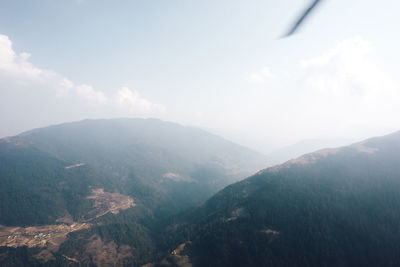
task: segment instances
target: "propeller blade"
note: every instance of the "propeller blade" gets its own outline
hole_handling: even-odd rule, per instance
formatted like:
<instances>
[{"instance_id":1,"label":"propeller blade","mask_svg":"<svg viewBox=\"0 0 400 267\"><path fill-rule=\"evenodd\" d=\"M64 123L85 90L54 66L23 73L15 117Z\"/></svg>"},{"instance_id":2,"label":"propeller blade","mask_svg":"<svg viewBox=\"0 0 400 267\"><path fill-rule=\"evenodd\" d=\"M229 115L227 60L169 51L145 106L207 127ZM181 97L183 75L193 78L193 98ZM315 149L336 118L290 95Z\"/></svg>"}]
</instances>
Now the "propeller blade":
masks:
<instances>
[{"instance_id":1,"label":"propeller blade","mask_svg":"<svg viewBox=\"0 0 400 267\"><path fill-rule=\"evenodd\" d=\"M287 37L295 33L298 29L304 22L317 5L321 3L324 0L314 0L314 1L302 14L296 22L297 23L294 23L292 27L283 37Z\"/></svg>"}]
</instances>

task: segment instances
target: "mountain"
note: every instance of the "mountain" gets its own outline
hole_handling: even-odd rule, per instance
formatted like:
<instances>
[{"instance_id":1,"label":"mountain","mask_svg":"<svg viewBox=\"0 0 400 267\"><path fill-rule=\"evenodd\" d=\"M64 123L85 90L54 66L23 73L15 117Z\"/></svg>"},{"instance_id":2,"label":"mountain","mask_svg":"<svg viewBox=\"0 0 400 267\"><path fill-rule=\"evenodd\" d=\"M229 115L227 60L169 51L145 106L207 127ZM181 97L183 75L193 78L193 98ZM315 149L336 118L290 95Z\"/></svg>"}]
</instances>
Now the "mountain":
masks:
<instances>
[{"instance_id":1,"label":"mountain","mask_svg":"<svg viewBox=\"0 0 400 267\"><path fill-rule=\"evenodd\" d=\"M313 152L321 149L338 147L348 145L354 142L356 140L346 139L306 139L289 146L281 148L270 153L267 154L271 162L275 164L280 164L287 161L301 156L305 154Z\"/></svg>"},{"instance_id":2,"label":"mountain","mask_svg":"<svg viewBox=\"0 0 400 267\"><path fill-rule=\"evenodd\" d=\"M199 129L153 119L113 119L109 120L87 120L37 129L0 140L0 265L7 265L73 264L118 265L127 263L139 265L153 259L158 237L154 235L157 225L170 217L206 199L225 186L246 177L266 164L265 157L251 150Z\"/></svg>"},{"instance_id":3,"label":"mountain","mask_svg":"<svg viewBox=\"0 0 400 267\"><path fill-rule=\"evenodd\" d=\"M261 171L247 179L227 187L200 206L177 217L167 230L175 235L175 239L169 243L172 253L158 265L164 266L181 262L190 263L196 266L400 266L400 132L386 136L374 138L345 147L321 150Z\"/></svg>"}]
</instances>

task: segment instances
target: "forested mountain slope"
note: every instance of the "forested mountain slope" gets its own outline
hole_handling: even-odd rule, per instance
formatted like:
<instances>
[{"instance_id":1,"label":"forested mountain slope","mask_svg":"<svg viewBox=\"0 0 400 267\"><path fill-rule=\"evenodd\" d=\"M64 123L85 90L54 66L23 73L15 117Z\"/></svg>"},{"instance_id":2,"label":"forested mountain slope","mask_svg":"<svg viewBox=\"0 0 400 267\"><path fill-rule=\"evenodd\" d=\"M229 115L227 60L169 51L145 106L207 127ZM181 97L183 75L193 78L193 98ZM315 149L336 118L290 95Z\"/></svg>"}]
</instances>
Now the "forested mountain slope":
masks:
<instances>
[{"instance_id":1,"label":"forested mountain slope","mask_svg":"<svg viewBox=\"0 0 400 267\"><path fill-rule=\"evenodd\" d=\"M400 132L390 135L371 139L342 148L322 150L262 171L245 180L229 186L217 194L201 206L184 214L168 229L178 237L174 246L186 244L180 255L189 256L189 260L196 266L400 266Z\"/></svg>"},{"instance_id":2,"label":"forested mountain slope","mask_svg":"<svg viewBox=\"0 0 400 267\"><path fill-rule=\"evenodd\" d=\"M152 233L157 224L170 216L206 199L223 187L246 176L267 164L264 156L204 131L154 119L114 119L110 120L88 120L37 129L0 140L0 246L5 246L0 253L0 262L5 259L11 265L19 263L11 255L24 252L27 260L59 264L78 261L82 264L98 264L110 257L112 264L129 263L140 264L153 259L154 245ZM112 254L100 255L102 251L107 251Z\"/></svg>"}]
</instances>

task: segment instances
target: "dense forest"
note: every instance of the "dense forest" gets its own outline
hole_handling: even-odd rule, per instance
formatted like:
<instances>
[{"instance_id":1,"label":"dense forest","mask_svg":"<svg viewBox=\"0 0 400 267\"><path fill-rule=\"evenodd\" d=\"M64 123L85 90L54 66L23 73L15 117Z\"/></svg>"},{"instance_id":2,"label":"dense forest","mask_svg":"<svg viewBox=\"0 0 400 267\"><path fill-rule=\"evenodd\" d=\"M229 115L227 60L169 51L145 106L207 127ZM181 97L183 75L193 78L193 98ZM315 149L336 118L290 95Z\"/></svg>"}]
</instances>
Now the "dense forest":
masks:
<instances>
[{"instance_id":1,"label":"dense forest","mask_svg":"<svg viewBox=\"0 0 400 267\"><path fill-rule=\"evenodd\" d=\"M159 237L160 229L169 223L171 217L204 200L228 184L244 178L267 164L265 157L258 153L201 130L153 119L115 119L111 120L89 120L33 130L17 136L0 140L0 242L11 244L0 253L0 260L12 264L16 254L23 253L23 259L44 264L74 263L65 258L78 259L83 264L99 264L103 259L95 259L99 250L109 250L111 254L101 256L111 258L113 263L128 263L138 265L154 261L158 256L169 249ZM47 238L47 245L54 241L58 246L53 248L48 245L38 248L39 240L38 236L43 226L49 226L55 234L62 235L68 232L66 240ZM12 227L23 227L20 232L36 227L32 233L12 234ZM67 224L71 229L61 230L53 225ZM38 256L45 247L48 251L46 257ZM84 229L78 231L71 228L75 223ZM25 250L21 248L24 244L28 246Z\"/></svg>"},{"instance_id":2,"label":"dense forest","mask_svg":"<svg viewBox=\"0 0 400 267\"><path fill-rule=\"evenodd\" d=\"M400 144L400 132L386 137L372 139L343 148L322 150L265 170L243 181L227 187L213 197L200 207L191 210L179 217L175 223L179 225L177 232L181 238L177 243L190 241L186 247L186 252L195 266L396 266L400 264L399 248L400 232Z\"/></svg>"},{"instance_id":3,"label":"dense forest","mask_svg":"<svg viewBox=\"0 0 400 267\"><path fill-rule=\"evenodd\" d=\"M266 159L256 153L204 132L154 120L112 120L108 121L87 121L39 129L0 141L1 204L0 209L0 261L2 266L124 266L264 266L398 266L400 262L400 225L400 133L371 139L345 147L321 150L257 172L254 166ZM214 192L237 179L252 167L255 174L246 179L229 185L209 198ZM155 127L166 127L164 144L157 136L146 135L147 131L154 132ZM182 135L176 142L181 148L174 151L170 135ZM213 150L207 151L207 145L213 146ZM252 164L242 165L247 159ZM190 140L196 144L189 148Z\"/></svg>"}]
</instances>

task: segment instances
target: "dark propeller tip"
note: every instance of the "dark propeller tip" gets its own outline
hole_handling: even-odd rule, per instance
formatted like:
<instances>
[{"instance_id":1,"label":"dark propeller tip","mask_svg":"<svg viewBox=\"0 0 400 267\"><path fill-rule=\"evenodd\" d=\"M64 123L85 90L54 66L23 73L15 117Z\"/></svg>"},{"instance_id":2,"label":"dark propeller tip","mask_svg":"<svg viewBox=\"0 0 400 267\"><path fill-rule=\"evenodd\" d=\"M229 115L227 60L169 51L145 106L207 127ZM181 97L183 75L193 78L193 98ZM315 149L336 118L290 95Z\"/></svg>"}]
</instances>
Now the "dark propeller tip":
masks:
<instances>
[{"instance_id":1,"label":"dark propeller tip","mask_svg":"<svg viewBox=\"0 0 400 267\"><path fill-rule=\"evenodd\" d=\"M287 33L282 36L281 38L285 38L290 36L295 33L304 22L309 16L311 12L315 9L315 7L323 1L324 0L314 0L310 6L302 12L301 16L299 17Z\"/></svg>"}]
</instances>

